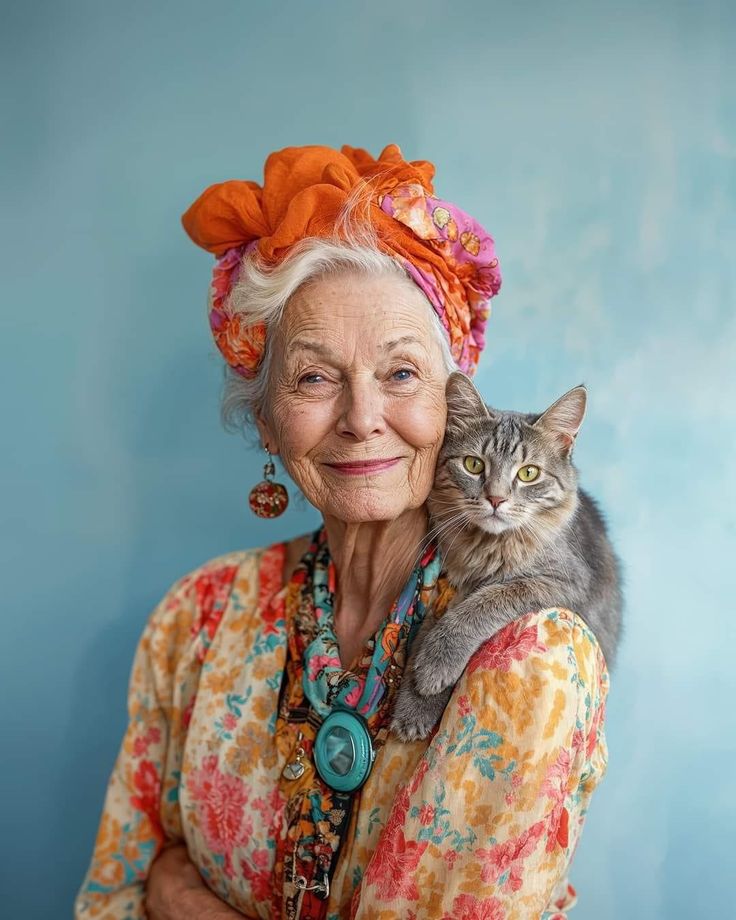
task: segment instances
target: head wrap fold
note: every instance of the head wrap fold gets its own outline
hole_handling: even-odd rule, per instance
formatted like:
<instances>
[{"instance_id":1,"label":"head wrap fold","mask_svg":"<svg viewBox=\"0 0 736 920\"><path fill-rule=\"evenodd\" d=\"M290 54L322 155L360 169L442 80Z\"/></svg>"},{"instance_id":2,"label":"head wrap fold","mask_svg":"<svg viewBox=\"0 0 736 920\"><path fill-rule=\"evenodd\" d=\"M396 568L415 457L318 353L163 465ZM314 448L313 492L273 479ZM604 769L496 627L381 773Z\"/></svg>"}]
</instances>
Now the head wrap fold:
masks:
<instances>
[{"instance_id":1,"label":"head wrap fold","mask_svg":"<svg viewBox=\"0 0 736 920\"><path fill-rule=\"evenodd\" d=\"M181 221L191 240L216 256L209 301L209 317L213 336L226 361L240 374L249 379L256 375L265 345L266 329L263 323L249 324L247 315L229 309L229 294L237 280L243 256L255 248L261 264L274 265L282 261L296 243L310 237L333 239L341 234L341 215L356 195L366 207L352 212L371 226L383 251L397 260L426 295L447 331L453 358L460 369L472 375L485 342L484 332L489 313L489 301L500 289L501 275L492 237L477 221L455 206L434 196L434 166L426 161L404 161L398 146L388 145L376 160L367 151L343 145L340 151L324 146L289 147L271 154L265 164L263 185L244 180L231 180L209 186L184 214Z\"/></svg>"}]
</instances>

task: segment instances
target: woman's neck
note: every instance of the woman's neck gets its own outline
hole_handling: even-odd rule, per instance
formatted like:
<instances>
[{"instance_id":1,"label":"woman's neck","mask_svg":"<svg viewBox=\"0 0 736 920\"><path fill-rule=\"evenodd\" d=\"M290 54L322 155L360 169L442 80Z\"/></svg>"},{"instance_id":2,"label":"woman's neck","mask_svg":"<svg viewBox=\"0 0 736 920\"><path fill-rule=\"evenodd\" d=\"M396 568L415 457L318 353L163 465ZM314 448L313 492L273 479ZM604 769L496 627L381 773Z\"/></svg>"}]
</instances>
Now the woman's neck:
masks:
<instances>
[{"instance_id":1,"label":"woman's neck","mask_svg":"<svg viewBox=\"0 0 736 920\"><path fill-rule=\"evenodd\" d=\"M388 613L392 604L402 589L419 559L420 548L427 531L427 517L424 507L407 512L397 520L354 524L326 517L325 524L330 550L336 573L336 593L334 605L334 622L341 650L341 659L346 666L368 637L374 633Z\"/></svg>"}]
</instances>

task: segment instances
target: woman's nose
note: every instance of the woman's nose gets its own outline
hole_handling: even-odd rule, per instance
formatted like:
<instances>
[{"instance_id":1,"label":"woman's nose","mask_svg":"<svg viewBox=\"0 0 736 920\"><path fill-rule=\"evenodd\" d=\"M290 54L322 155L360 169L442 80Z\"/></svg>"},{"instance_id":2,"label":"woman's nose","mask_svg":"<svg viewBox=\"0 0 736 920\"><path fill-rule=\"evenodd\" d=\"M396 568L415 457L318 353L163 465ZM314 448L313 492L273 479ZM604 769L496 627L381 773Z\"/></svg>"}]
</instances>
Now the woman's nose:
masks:
<instances>
[{"instance_id":1,"label":"woman's nose","mask_svg":"<svg viewBox=\"0 0 736 920\"><path fill-rule=\"evenodd\" d=\"M342 411L338 423L338 432L341 436L360 441L364 441L384 433L386 429L386 424L384 416L384 401L377 383L369 381L357 381L347 387L343 399Z\"/></svg>"}]
</instances>

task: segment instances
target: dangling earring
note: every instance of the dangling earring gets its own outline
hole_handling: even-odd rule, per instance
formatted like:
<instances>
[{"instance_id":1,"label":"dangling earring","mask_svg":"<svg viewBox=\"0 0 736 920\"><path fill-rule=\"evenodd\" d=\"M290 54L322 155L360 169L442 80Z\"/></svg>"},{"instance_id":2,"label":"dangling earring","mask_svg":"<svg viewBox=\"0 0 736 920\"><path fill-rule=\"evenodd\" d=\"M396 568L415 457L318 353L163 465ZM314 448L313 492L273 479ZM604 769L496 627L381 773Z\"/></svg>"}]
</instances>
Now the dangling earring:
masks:
<instances>
[{"instance_id":1,"label":"dangling earring","mask_svg":"<svg viewBox=\"0 0 736 920\"><path fill-rule=\"evenodd\" d=\"M288 494L286 489L282 484L274 482L275 467L270 451L266 448L268 459L264 466L264 479L249 492L249 504L251 509L257 516L270 519L280 516L285 510L288 504Z\"/></svg>"}]
</instances>

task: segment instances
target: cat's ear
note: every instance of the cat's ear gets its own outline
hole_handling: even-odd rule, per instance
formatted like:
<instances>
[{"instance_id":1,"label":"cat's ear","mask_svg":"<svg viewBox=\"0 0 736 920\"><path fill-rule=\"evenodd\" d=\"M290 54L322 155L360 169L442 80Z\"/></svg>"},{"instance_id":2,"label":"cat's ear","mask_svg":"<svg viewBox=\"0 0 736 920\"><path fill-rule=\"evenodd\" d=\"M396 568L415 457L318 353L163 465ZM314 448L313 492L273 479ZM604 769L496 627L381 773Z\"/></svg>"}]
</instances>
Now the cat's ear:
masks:
<instances>
[{"instance_id":1,"label":"cat's ear","mask_svg":"<svg viewBox=\"0 0 736 920\"><path fill-rule=\"evenodd\" d=\"M587 402L587 390L582 384L570 390L553 403L537 420L533 425L534 428L545 433L558 443L566 456L570 455L577 435L584 418Z\"/></svg>"},{"instance_id":2,"label":"cat's ear","mask_svg":"<svg viewBox=\"0 0 736 920\"><path fill-rule=\"evenodd\" d=\"M449 376L446 386L447 414L447 432L461 432L469 423L490 417L490 412L472 381L463 373L456 371Z\"/></svg>"}]
</instances>

